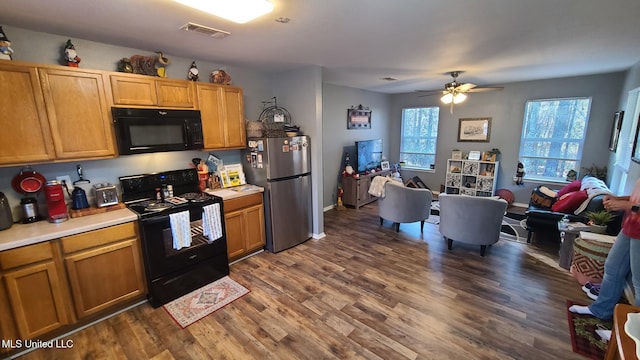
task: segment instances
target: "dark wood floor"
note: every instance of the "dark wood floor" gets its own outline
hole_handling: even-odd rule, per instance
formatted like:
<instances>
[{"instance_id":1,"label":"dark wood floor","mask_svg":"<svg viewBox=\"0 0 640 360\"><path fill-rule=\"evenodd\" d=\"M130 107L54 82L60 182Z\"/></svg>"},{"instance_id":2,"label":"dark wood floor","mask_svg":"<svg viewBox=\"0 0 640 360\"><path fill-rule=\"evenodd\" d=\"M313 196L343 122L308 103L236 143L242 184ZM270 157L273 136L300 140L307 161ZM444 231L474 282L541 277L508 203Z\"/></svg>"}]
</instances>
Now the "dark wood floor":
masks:
<instances>
[{"instance_id":1,"label":"dark wood floor","mask_svg":"<svg viewBox=\"0 0 640 360\"><path fill-rule=\"evenodd\" d=\"M479 248L456 243L450 252L434 225L426 224L424 233L420 234L419 223L402 225L398 234L388 222L380 228L375 202L358 210L332 211L325 212L325 239L309 241L292 249L276 254L264 252L231 266L231 277L252 292L182 331L162 308L154 309L146 303L65 338L74 340L74 348L65 350L38 350L25 355L23 359L466 359L585 359L572 352L565 305L567 299L588 303L586 296L569 273L557 266L556 244L528 245L501 241L489 248L484 259L479 254Z\"/></svg>"}]
</instances>

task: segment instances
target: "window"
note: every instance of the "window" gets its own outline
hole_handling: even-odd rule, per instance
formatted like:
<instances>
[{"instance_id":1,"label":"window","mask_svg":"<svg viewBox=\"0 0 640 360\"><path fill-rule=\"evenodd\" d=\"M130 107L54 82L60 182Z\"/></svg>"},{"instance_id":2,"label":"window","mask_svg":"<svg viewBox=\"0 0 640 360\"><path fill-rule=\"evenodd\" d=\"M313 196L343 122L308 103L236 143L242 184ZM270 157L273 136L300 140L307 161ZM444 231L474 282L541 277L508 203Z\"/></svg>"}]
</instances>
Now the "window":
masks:
<instances>
[{"instance_id":1,"label":"window","mask_svg":"<svg viewBox=\"0 0 640 360\"><path fill-rule=\"evenodd\" d=\"M525 178L548 181L565 181L567 172L572 169L579 171L589 115L591 98L568 98L566 99L556 99L528 101L526 105L519 155L525 169Z\"/></svg>"},{"instance_id":2,"label":"window","mask_svg":"<svg viewBox=\"0 0 640 360\"><path fill-rule=\"evenodd\" d=\"M400 144L400 161L405 162L405 167L414 169L433 170L435 167L436 147L438 130L439 112L439 107L408 108L402 110L402 126Z\"/></svg>"}]
</instances>

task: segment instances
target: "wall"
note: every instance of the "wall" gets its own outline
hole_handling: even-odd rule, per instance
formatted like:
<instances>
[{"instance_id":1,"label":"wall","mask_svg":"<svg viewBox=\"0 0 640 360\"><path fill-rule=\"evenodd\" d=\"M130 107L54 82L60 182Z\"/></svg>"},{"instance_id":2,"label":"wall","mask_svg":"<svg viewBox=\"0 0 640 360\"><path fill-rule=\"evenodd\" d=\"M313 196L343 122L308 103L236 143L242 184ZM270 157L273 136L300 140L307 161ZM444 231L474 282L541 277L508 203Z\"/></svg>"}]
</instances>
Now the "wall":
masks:
<instances>
[{"instance_id":1,"label":"wall","mask_svg":"<svg viewBox=\"0 0 640 360\"><path fill-rule=\"evenodd\" d=\"M61 175L70 175L73 180L77 180L76 165L81 163L86 178L91 180L91 184L81 186L91 195L91 185L102 182L119 183L118 177L128 175L169 170L188 168L193 157L206 158L208 152L193 152L192 151L125 156L115 159L105 160L33 165L34 169L41 173L49 180ZM233 84L243 88L245 117L249 119L257 119L262 109L262 101L272 98L273 81L271 75L229 65L216 64L195 59L199 70L201 82L208 82L208 75L213 69L224 68L232 77ZM49 64L59 64L67 37L8 26L2 26L5 32L11 40L15 60ZM81 59L80 68L116 71L118 59L136 54L145 55L154 55L153 49L134 49L74 38L72 41ZM19 203L22 196L10 188L11 179L20 172L21 167L0 168L0 192L5 193L11 205L14 219L18 220L22 216ZM172 61L167 67L167 77L186 80L187 73L193 60L170 54L163 54ZM240 152L236 150L212 152L226 163L240 163ZM44 197L40 193L38 201L44 215Z\"/></svg>"},{"instance_id":2,"label":"wall","mask_svg":"<svg viewBox=\"0 0 640 360\"><path fill-rule=\"evenodd\" d=\"M448 107L440 104L438 96L419 97L416 93L397 94L391 96L390 130L392 143L390 157L392 163L399 158L399 141L401 126L401 113L403 107L434 106L441 106L437 150L436 171L402 171L403 179L417 175L432 189L439 190L444 181L446 164L452 150L459 149L466 153L471 150L487 151L493 148L500 148L497 189L506 188L514 193L516 203L528 204L531 190L541 183L525 181L523 186L516 186L513 179L518 161L520 139L526 101L536 99L589 96L593 99L581 166L605 166L609 161L608 145L613 113L617 110L625 73L615 73L504 84L503 91L470 94L466 102L455 106L451 115ZM490 142L486 143L457 142L458 118L475 118L478 117L492 117ZM560 188L562 184L547 184L553 188Z\"/></svg>"},{"instance_id":3,"label":"wall","mask_svg":"<svg viewBox=\"0 0 640 360\"><path fill-rule=\"evenodd\" d=\"M383 142L383 155L393 161L394 157L390 157L393 145L393 136L390 131L392 121L389 116L390 95L352 88L333 85L324 83L322 91L322 126L323 140L322 149L324 159L321 166L324 168L323 201L325 208L332 206L337 202L337 189L343 168L344 155L345 151L350 152L352 164L355 164L355 141L381 138ZM369 108L372 112L371 129L361 130L347 130L347 108L362 105Z\"/></svg>"},{"instance_id":4,"label":"wall","mask_svg":"<svg viewBox=\"0 0 640 360\"><path fill-rule=\"evenodd\" d=\"M299 126L302 133L311 137L311 169L313 216L313 238L320 238L324 236L324 220L322 197L323 169L322 170L323 156L322 107L322 94L321 90L322 80L322 69L317 66L310 66L293 71L272 75L273 93L277 97L278 103L290 112L292 119L292 124Z\"/></svg>"},{"instance_id":5,"label":"wall","mask_svg":"<svg viewBox=\"0 0 640 360\"><path fill-rule=\"evenodd\" d=\"M627 71L622 90L620 94L618 110L624 110L625 114L623 120L623 129L630 129L631 133L629 134L631 142L633 142L637 129L639 119L634 117L632 110L627 108L627 100L631 91L637 91L640 86L640 62L637 62L632 68ZM640 178L640 164L633 161L631 161L627 175L627 179L622 191L620 191L619 195L630 195L636 180ZM615 162L615 154L612 152L609 161L609 168L613 169Z\"/></svg>"}]
</instances>

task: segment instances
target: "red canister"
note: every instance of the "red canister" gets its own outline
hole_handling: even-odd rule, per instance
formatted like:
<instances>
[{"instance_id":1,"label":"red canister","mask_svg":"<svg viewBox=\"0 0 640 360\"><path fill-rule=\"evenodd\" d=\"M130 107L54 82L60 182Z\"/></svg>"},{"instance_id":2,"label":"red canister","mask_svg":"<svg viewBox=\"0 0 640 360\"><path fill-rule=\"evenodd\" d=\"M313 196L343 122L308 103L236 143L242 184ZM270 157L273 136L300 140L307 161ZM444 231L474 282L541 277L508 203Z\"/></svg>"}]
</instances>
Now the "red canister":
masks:
<instances>
[{"instance_id":1,"label":"red canister","mask_svg":"<svg viewBox=\"0 0 640 360\"><path fill-rule=\"evenodd\" d=\"M48 210L48 221L53 223L57 223L62 222L68 220L68 216L67 209L64 197L64 193L62 185L56 180L51 180L46 182L45 189L45 194L46 202Z\"/></svg>"}]
</instances>

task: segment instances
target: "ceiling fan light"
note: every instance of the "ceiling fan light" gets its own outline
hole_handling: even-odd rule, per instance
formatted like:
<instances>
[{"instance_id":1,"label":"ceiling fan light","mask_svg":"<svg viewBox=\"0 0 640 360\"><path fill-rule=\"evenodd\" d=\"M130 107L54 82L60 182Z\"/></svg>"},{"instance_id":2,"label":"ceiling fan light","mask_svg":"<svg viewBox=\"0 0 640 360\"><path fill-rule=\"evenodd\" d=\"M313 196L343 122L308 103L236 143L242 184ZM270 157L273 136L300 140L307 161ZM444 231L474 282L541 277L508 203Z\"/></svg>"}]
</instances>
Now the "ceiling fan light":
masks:
<instances>
[{"instance_id":1,"label":"ceiling fan light","mask_svg":"<svg viewBox=\"0 0 640 360\"><path fill-rule=\"evenodd\" d=\"M450 104L453 100L454 98L452 94L450 93L448 93L443 96L442 96L440 100L445 104Z\"/></svg>"},{"instance_id":2,"label":"ceiling fan light","mask_svg":"<svg viewBox=\"0 0 640 360\"><path fill-rule=\"evenodd\" d=\"M466 100L467 96L466 94L462 93L457 93L453 98L453 102L454 104L458 104Z\"/></svg>"},{"instance_id":3,"label":"ceiling fan light","mask_svg":"<svg viewBox=\"0 0 640 360\"><path fill-rule=\"evenodd\" d=\"M273 11L273 4L267 0L173 0L182 4L237 23L243 24L258 17Z\"/></svg>"}]
</instances>

